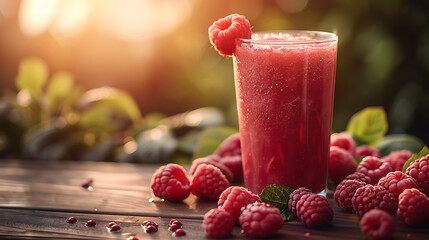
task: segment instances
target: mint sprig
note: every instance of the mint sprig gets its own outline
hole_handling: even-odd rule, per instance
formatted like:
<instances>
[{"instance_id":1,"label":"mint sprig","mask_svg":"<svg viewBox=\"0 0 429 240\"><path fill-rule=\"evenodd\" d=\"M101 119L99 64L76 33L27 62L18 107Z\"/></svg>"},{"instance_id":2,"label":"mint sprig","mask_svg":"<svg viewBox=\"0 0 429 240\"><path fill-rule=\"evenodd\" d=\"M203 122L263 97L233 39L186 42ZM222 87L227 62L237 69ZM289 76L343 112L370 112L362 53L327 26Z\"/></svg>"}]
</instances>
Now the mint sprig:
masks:
<instances>
[{"instance_id":1,"label":"mint sprig","mask_svg":"<svg viewBox=\"0 0 429 240\"><path fill-rule=\"evenodd\" d=\"M285 221L289 221L295 218L294 214L288 209L288 203L290 194L294 191L294 189L286 186L278 185L274 184L266 187L264 189L260 195L259 196L263 202L270 204L279 209L280 213L282 214L283 218Z\"/></svg>"},{"instance_id":2,"label":"mint sprig","mask_svg":"<svg viewBox=\"0 0 429 240\"><path fill-rule=\"evenodd\" d=\"M405 173L408 167L416 160L429 154L429 148L425 145L420 151L419 153L414 153L407 161L404 165L403 168L402 172Z\"/></svg>"}]
</instances>

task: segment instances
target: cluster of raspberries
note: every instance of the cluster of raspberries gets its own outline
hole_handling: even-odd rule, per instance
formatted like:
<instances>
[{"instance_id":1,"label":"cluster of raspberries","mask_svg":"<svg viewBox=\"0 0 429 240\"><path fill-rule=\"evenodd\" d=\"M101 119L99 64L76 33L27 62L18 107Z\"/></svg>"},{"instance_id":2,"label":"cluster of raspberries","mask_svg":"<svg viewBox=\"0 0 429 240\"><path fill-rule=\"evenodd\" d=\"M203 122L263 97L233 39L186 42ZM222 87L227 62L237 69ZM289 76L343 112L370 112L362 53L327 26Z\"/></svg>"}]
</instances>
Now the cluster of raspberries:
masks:
<instances>
[{"instance_id":1,"label":"cluster of raspberries","mask_svg":"<svg viewBox=\"0 0 429 240\"><path fill-rule=\"evenodd\" d=\"M189 178L184 168L177 164L171 164L165 165L156 170L152 178L150 186L154 195L167 201L178 202L187 198L191 193L201 199L217 201L222 192L230 186L230 183L241 181L243 177L242 163L240 141L240 135L237 133L224 140L214 154L203 158L199 158L194 160L190 169L191 178Z\"/></svg>"},{"instance_id":2,"label":"cluster of raspberries","mask_svg":"<svg viewBox=\"0 0 429 240\"><path fill-rule=\"evenodd\" d=\"M234 186L226 189L220 196L218 202L218 208L212 209L205 214L203 222L203 226L206 236L211 237L230 237L235 223L236 224L240 224L242 229L248 236L255 237L268 237L276 234L276 233L283 225L283 218L278 209L267 203L261 202L259 196L242 187Z\"/></svg>"},{"instance_id":3,"label":"cluster of raspberries","mask_svg":"<svg viewBox=\"0 0 429 240\"><path fill-rule=\"evenodd\" d=\"M346 211L354 211L361 219L361 231L374 239L383 239L392 235L394 231L394 216L407 225L420 225L429 220L429 174L429 155L422 157L411 163L403 174L402 169L406 161L411 157L412 153L407 150L395 151L386 156L380 158L380 153L375 149L368 146L357 147L351 136L345 133L331 135L331 144L329 168L330 177L337 186L333 197L338 207ZM353 157L363 158L358 165Z\"/></svg>"}]
</instances>

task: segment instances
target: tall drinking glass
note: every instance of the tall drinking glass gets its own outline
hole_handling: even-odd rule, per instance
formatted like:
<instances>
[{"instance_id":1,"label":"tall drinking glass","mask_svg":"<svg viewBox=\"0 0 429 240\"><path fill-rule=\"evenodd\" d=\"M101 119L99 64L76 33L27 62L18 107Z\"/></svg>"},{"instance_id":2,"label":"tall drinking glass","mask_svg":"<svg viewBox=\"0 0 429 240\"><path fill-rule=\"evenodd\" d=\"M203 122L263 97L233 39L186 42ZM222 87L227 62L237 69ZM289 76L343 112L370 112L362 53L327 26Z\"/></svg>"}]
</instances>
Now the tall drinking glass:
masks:
<instances>
[{"instance_id":1,"label":"tall drinking glass","mask_svg":"<svg viewBox=\"0 0 429 240\"><path fill-rule=\"evenodd\" d=\"M236 95L242 150L244 177L246 187L253 192L258 194L267 186L273 184L285 185L293 188L306 187L316 193L325 192L327 183L331 121L332 120L338 37L331 33L311 31L280 31L256 33L252 35L252 39L239 39L236 43L236 48L233 59Z\"/></svg>"}]
</instances>

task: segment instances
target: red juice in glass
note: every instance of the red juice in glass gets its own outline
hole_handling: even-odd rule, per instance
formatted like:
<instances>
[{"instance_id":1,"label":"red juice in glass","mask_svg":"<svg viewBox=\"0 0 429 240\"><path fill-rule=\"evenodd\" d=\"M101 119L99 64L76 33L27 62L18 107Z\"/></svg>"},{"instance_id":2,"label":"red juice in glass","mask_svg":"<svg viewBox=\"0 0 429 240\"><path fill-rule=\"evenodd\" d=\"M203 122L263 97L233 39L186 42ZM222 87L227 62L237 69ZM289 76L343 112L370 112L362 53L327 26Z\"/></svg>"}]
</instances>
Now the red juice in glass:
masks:
<instances>
[{"instance_id":1,"label":"red juice in glass","mask_svg":"<svg viewBox=\"0 0 429 240\"><path fill-rule=\"evenodd\" d=\"M238 39L233 59L236 94L242 150L244 177L246 187L253 192L259 194L267 185L278 184L294 188L305 187L316 193L325 191L327 183L330 133L333 108L334 89L337 54L337 36L331 33L307 31L283 31L252 34L252 39Z\"/></svg>"}]
</instances>

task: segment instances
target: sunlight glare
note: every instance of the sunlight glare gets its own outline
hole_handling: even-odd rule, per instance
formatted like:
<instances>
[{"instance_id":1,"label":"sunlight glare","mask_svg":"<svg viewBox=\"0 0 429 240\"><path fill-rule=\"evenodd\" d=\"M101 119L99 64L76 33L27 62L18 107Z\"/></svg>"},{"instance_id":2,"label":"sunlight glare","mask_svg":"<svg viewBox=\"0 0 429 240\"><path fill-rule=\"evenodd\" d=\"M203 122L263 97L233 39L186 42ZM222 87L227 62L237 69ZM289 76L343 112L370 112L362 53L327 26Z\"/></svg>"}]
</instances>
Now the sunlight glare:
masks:
<instances>
[{"instance_id":1,"label":"sunlight glare","mask_svg":"<svg viewBox=\"0 0 429 240\"><path fill-rule=\"evenodd\" d=\"M66 0L68 1L63 1L59 9L57 14L56 21L53 23L52 30L55 36L57 36L61 38L65 38L72 37L80 33L84 26L89 16L91 9L91 2L86 0Z\"/></svg>"},{"instance_id":2,"label":"sunlight glare","mask_svg":"<svg viewBox=\"0 0 429 240\"><path fill-rule=\"evenodd\" d=\"M21 30L25 35L30 36L37 36L45 32L55 17L60 1L54 0L23 0L20 7L19 12L19 25Z\"/></svg>"}]
</instances>

